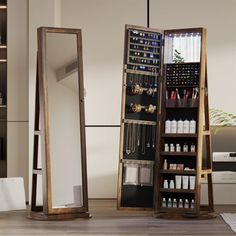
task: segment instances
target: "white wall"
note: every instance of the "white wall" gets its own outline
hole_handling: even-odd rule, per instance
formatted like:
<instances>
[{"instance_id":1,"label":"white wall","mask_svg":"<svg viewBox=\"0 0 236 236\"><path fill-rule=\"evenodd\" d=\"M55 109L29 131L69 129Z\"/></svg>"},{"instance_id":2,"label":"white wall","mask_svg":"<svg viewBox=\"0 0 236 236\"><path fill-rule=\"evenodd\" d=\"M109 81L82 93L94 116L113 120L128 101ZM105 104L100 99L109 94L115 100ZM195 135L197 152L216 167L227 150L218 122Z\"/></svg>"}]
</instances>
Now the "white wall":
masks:
<instances>
[{"instance_id":1,"label":"white wall","mask_svg":"<svg viewBox=\"0 0 236 236\"><path fill-rule=\"evenodd\" d=\"M28 85L27 70L28 66L27 53L28 44L27 31L27 0L16 1L14 0L8 0L8 52L8 61L7 65L8 69L7 82L7 99L8 97L7 117L8 121L7 126L7 167L8 177L23 177L24 181L27 198L28 201L28 126Z\"/></svg>"}]
</instances>

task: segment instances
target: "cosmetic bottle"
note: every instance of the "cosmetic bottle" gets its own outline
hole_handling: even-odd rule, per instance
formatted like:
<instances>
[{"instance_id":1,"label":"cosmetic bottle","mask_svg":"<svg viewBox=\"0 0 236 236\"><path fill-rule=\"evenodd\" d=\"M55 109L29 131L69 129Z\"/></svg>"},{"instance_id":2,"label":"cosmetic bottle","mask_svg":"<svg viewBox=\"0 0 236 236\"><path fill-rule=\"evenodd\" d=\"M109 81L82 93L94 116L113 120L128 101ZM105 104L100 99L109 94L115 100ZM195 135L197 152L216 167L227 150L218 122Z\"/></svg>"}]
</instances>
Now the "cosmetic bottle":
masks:
<instances>
[{"instance_id":1,"label":"cosmetic bottle","mask_svg":"<svg viewBox=\"0 0 236 236\"><path fill-rule=\"evenodd\" d=\"M182 199L179 199L178 208L183 208L183 203Z\"/></svg>"},{"instance_id":2,"label":"cosmetic bottle","mask_svg":"<svg viewBox=\"0 0 236 236\"><path fill-rule=\"evenodd\" d=\"M168 166L166 158L164 161L163 169L166 170L168 169Z\"/></svg>"},{"instance_id":3,"label":"cosmetic bottle","mask_svg":"<svg viewBox=\"0 0 236 236\"><path fill-rule=\"evenodd\" d=\"M177 208L177 202L176 198L174 198L172 203L172 207L175 208Z\"/></svg>"},{"instance_id":4,"label":"cosmetic bottle","mask_svg":"<svg viewBox=\"0 0 236 236\"><path fill-rule=\"evenodd\" d=\"M167 206L166 203L166 198L162 198L162 207L166 207Z\"/></svg>"},{"instance_id":5,"label":"cosmetic bottle","mask_svg":"<svg viewBox=\"0 0 236 236\"><path fill-rule=\"evenodd\" d=\"M171 133L175 133L173 134L177 133L177 122L174 118L171 122Z\"/></svg>"},{"instance_id":6,"label":"cosmetic bottle","mask_svg":"<svg viewBox=\"0 0 236 236\"><path fill-rule=\"evenodd\" d=\"M168 180L164 180L163 188L166 189L168 189L169 185L168 184Z\"/></svg>"},{"instance_id":7,"label":"cosmetic bottle","mask_svg":"<svg viewBox=\"0 0 236 236\"><path fill-rule=\"evenodd\" d=\"M166 142L164 149L165 152L169 152L169 146Z\"/></svg>"},{"instance_id":8,"label":"cosmetic bottle","mask_svg":"<svg viewBox=\"0 0 236 236\"><path fill-rule=\"evenodd\" d=\"M180 144L176 144L176 152L181 152L181 148Z\"/></svg>"},{"instance_id":9,"label":"cosmetic bottle","mask_svg":"<svg viewBox=\"0 0 236 236\"><path fill-rule=\"evenodd\" d=\"M195 145L192 143L190 147L190 151L193 152L195 152Z\"/></svg>"},{"instance_id":10,"label":"cosmetic bottle","mask_svg":"<svg viewBox=\"0 0 236 236\"><path fill-rule=\"evenodd\" d=\"M177 133L183 133L183 131L184 123L182 119L180 119L179 121L178 119L177 126Z\"/></svg>"},{"instance_id":11,"label":"cosmetic bottle","mask_svg":"<svg viewBox=\"0 0 236 236\"><path fill-rule=\"evenodd\" d=\"M189 203L188 199L185 199L184 204L184 208L189 208Z\"/></svg>"},{"instance_id":12,"label":"cosmetic bottle","mask_svg":"<svg viewBox=\"0 0 236 236\"><path fill-rule=\"evenodd\" d=\"M189 207L194 208L194 199L192 199L191 202L191 206Z\"/></svg>"},{"instance_id":13,"label":"cosmetic bottle","mask_svg":"<svg viewBox=\"0 0 236 236\"><path fill-rule=\"evenodd\" d=\"M172 207L172 203L171 198L168 198L167 206L171 208Z\"/></svg>"},{"instance_id":14,"label":"cosmetic bottle","mask_svg":"<svg viewBox=\"0 0 236 236\"><path fill-rule=\"evenodd\" d=\"M170 152L175 152L175 148L174 144L170 144Z\"/></svg>"},{"instance_id":15,"label":"cosmetic bottle","mask_svg":"<svg viewBox=\"0 0 236 236\"><path fill-rule=\"evenodd\" d=\"M175 188L174 180L171 180L170 183L170 187L168 188L173 189Z\"/></svg>"},{"instance_id":16,"label":"cosmetic bottle","mask_svg":"<svg viewBox=\"0 0 236 236\"><path fill-rule=\"evenodd\" d=\"M193 119L192 119L189 124L189 133L194 134L196 133L196 121Z\"/></svg>"},{"instance_id":17,"label":"cosmetic bottle","mask_svg":"<svg viewBox=\"0 0 236 236\"><path fill-rule=\"evenodd\" d=\"M168 118L165 122L165 133L171 133L171 122Z\"/></svg>"},{"instance_id":18,"label":"cosmetic bottle","mask_svg":"<svg viewBox=\"0 0 236 236\"><path fill-rule=\"evenodd\" d=\"M189 133L189 128L190 124L189 120L185 119L183 123L183 133Z\"/></svg>"},{"instance_id":19,"label":"cosmetic bottle","mask_svg":"<svg viewBox=\"0 0 236 236\"><path fill-rule=\"evenodd\" d=\"M185 143L183 146L183 152L188 152L188 145Z\"/></svg>"}]
</instances>

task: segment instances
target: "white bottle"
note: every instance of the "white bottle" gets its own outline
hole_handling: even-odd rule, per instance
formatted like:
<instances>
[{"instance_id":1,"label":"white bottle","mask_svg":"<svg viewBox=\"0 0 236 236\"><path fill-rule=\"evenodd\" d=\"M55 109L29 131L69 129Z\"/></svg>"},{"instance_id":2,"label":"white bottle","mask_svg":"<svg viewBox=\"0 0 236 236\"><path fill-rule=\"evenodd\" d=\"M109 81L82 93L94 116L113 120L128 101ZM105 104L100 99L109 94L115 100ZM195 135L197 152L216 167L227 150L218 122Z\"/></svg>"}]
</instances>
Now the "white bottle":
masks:
<instances>
[{"instance_id":1,"label":"white bottle","mask_svg":"<svg viewBox=\"0 0 236 236\"><path fill-rule=\"evenodd\" d=\"M172 203L171 198L168 198L167 206L170 207L172 207Z\"/></svg>"},{"instance_id":2,"label":"white bottle","mask_svg":"<svg viewBox=\"0 0 236 236\"><path fill-rule=\"evenodd\" d=\"M178 119L177 126L177 133L183 133L183 128L184 124L182 123L184 123L182 119L180 119L179 121Z\"/></svg>"},{"instance_id":3,"label":"white bottle","mask_svg":"<svg viewBox=\"0 0 236 236\"><path fill-rule=\"evenodd\" d=\"M184 208L189 208L189 203L188 199L185 199L184 206Z\"/></svg>"},{"instance_id":4,"label":"white bottle","mask_svg":"<svg viewBox=\"0 0 236 236\"><path fill-rule=\"evenodd\" d=\"M192 199L191 202L191 206L189 207L194 208L194 199Z\"/></svg>"},{"instance_id":5,"label":"white bottle","mask_svg":"<svg viewBox=\"0 0 236 236\"><path fill-rule=\"evenodd\" d=\"M175 188L174 180L171 180L170 183L170 187L168 188L173 189Z\"/></svg>"},{"instance_id":6,"label":"white bottle","mask_svg":"<svg viewBox=\"0 0 236 236\"><path fill-rule=\"evenodd\" d=\"M190 128L189 129L189 133L194 134L196 133L196 121L192 119L190 122L189 126Z\"/></svg>"},{"instance_id":7,"label":"white bottle","mask_svg":"<svg viewBox=\"0 0 236 236\"><path fill-rule=\"evenodd\" d=\"M169 146L166 142L164 149L165 152L169 152Z\"/></svg>"},{"instance_id":8,"label":"white bottle","mask_svg":"<svg viewBox=\"0 0 236 236\"><path fill-rule=\"evenodd\" d=\"M166 158L164 161L163 169L166 170L168 169L168 164Z\"/></svg>"},{"instance_id":9,"label":"white bottle","mask_svg":"<svg viewBox=\"0 0 236 236\"><path fill-rule=\"evenodd\" d=\"M176 152L181 152L181 148L180 144L176 144Z\"/></svg>"},{"instance_id":10,"label":"white bottle","mask_svg":"<svg viewBox=\"0 0 236 236\"><path fill-rule=\"evenodd\" d=\"M166 207L166 198L163 198L162 201L162 207Z\"/></svg>"},{"instance_id":11,"label":"white bottle","mask_svg":"<svg viewBox=\"0 0 236 236\"><path fill-rule=\"evenodd\" d=\"M189 128L190 124L189 120L185 119L183 123L183 133L189 133Z\"/></svg>"},{"instance_id":12,"label":"white bottle","mask_svg":"<svg viewBox=\"0 0 236 236\"><path fill-rule=\"evenodd\" d=\"M188 146L189 145L185 144L183 146L183 152L188 152Z\"/></svg>"},{"instance_id":13,"label":"white bottle","mask_svg":"<svg viewBox=\"0 0 236 236\"><path fill-rule=\"evenodd\" d=\"M195 145L193 144L191 144L190 149L191 152L195 152L196 150L195 149Z\"/></svg>"},{"instance_id":14,"label":"white bottle","mask_svg":"<svg viewBox=\"0 0 236 236\"><path fill-rule=\"evenodd\" d=\"M164 180L163 188L166 189L168 189L169 185L168 184L168 180Z\"/></svg>"},{"instance_id":15,"label":"white bottle","mask_svg":"<svg viewBox=\"0 0 236 236\"><path fill-rule=\"evenodd\" d=\"M171 122L171 133L175 133L173 134L177 133L177 122L174 118Z\"/></svg>"},{"instance_id":16,"label":"white bottle","mask_svg":"<svg viewBox=\"0 0 236 236\"><path fill-rule=\"evenodd\" d=\"M183 203L182 199L179 199L178 209L179 208L183 208Z\"/></svg>"},{"instance_id":17,"label":"white bottle","mask_svg":"<svg viewBox=\"0 0 236 236\"><path fill-rule=\"evenodd\" d=\"M177 208L177 201L175 197L173 200L172 206L173 208Z\"/></svg>"},{"instance_id":18,"label":"white bottle","mask_svg":"<svg viewBox=\"0 0 236 236\"><path fill-rule=\"evenodd\" d=\"M174 144L170 144L170 152L175 152L175 148Z\"/></svg>"},{"instance_id":19,"label":"white bottle","mask_svg":"<svg viewBox=\"0 0 236 236\"><path fill-rule=\"evenodd\" d=\"M168 118L165 122L165 131L166 135L167 133L171 133L171 122Z\"/></svg>"}]
</instances>

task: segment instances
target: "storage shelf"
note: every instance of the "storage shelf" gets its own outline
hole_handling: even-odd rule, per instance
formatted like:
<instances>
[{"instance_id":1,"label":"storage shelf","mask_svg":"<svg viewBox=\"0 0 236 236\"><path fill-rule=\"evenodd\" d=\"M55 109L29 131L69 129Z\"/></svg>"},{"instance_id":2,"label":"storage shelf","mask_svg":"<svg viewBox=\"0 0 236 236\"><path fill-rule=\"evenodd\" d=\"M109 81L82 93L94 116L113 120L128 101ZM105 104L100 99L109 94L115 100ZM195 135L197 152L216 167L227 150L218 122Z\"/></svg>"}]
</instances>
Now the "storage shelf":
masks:
<instances>
[{"instance_id":1,"label":"storage shelf","mask_svg":"<svg viewBox=\"0 0 236 236\"><path fill-rule=\"evenodd\" d=\"M194 208L180 208L168 207L170 208L166 207L160 207L160 212L167 212L182 213L193 213L195 212Z\"/></svg>"},{"instance_id":2,"label":"storage shelf","mask_svg":"<svg viewBox=\"0 0 236 236\"><path fill-rule=\"evenodd\" d=\"M137 43L129 42L130 45L134 45L147 47L154 48L161 48L161 46L157 46L144 44Z\"/></svg>"},{"instance_id":3,"label":"storage shelf","mask_svg":"<svg viewBox=\"0 0 236 236\"><path fill-rule=\"evenodd\" d=\"M7 45L5 44L0 44L0 49L6 49L7 47Z\"/></svg>"},{"instance_id":4,"label":"storage shelf","mask_svg":"<svg viewBox=\"0 0 236 236\"><path fill-rule=\"evenodd\" d=\"M126 69L125 71L126 73L130 73L142 75L157 76L159 76L159 74L151 72L144 71L138 70Z\"/></svg>"},{"instance_id":5,"label":"storage shelf","mask_svg":"<svg viewBox=\"0 0 236 236\"><path fill-rule=\"evenodd\" d=\"M0 10L3 9L7 9L7 6L5 5L0 5Z\"/></svg>"},{"instance_id":6,"label":"storage shelf","mask_svg":"<svg viewBox=\"0 0 236 236\"><path fill-rule=\"evenodd\" d=\"M167 188L169 189L162 188L161 187L160 192L167 193L187 193L191 194L195 193L195 190L185 189L171 189Z\"/></svg>"},{"instance_id":7,"label":"storage shelf","mask_svg":"<svg viewBox=\"0 0 236 236\"><path fill-rule=\"evenodd\" d=\"M127 64L137 66L142 66L154 68L160 68L160 66L158 65L153 65L138 63L130 62Z\"/></svg>"},{"instance_id":8,"label":"storage shelf","mask_svg":"<svg viewBox=\"0 0 236 236\"><path fill-rule=\"evenodd\" d=\"M129 38L129 39L136 38L143 40L146 40L154 42L162 42L160 40L151 38L146 38L146 37L131 35L130 33Z\"/></svg>"},{"instance_id":9,"label":"storage shelf","mask_svg":"<svg viewBox=\"0 0 236 236\"><path fill-rule=\"evenodd\" d=\"M166 138L170 137L171 138L197 138L198 137L197 134L175 134L169 133L171 134L162 134L162 137L166 137Z\"/></svg>"},{"instance_id":10,"label":"storage shelf","mask_svg":"<svg viewBox=\"0 0 236 236\"><path fill-rule=\"evenodd\" d=\"M198 85L166 85L167 90L169 88L195 88L200 86Z\"/></svg>"},{"instance_id":11,"label":"storage shelf","mask_svg":"<svg viewBox=\"0 0 236 236\"><path fill-rule=\"evenodd\" d=\"M198 154L195 152L166 152L162 151L161 154L161 155L168 156L195 156Z\"/></svg>"},{"instance_id":12,"label":"storage shelf","mask_svg":"<svg viewBox=\"0 0 236 236\"><path fill-rule=\"evenodd\" d=\"M161 170L160 173L163 174L174 174L189 175L196 175L196 171L188 170Z\"/></svg>"},{"instance_id":13,"label":"storage shelf","mask_svg":"<svg viewBox=\"0 0 236 236\"><path fill-rule=\"evenodd\" d=\"M147 53L151 54L149 53L156 55L160 55L160 53L156 52L149 51L145 50L135 49L129 49L129 51L136 52ZM131 55L130 54L130 56L131 56Z\"/></svg>"},{"instance_id":14,"label":"storage shelf","mask_svg":"<svg viewBox=\"0 0 236 236\"><path fill-rule=\"evenodd\" d=\"M6 63L8 61L5 59L0 59L0 63Z\"/></svg>"},{"instance_id":15,"label":"storage shelf","mask_svg":"<svg viewBox=\"0 0 236 236\"><path fill-rule=\"evenodd\" d=\"M7 105L0 105L0 108L7 108Z\"/></svg>"}]
</instances>

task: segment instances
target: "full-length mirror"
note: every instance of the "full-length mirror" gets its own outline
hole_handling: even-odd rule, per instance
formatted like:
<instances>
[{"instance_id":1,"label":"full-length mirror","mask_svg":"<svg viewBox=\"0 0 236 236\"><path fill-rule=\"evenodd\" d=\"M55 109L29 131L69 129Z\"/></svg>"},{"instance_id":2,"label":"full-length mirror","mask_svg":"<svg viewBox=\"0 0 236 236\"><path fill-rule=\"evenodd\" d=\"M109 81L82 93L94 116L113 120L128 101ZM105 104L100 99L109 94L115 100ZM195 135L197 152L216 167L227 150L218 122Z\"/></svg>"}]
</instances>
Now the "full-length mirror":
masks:
<instances>
[{"instance_id":1,"label":"full-length mirror","mask_svg":"<svg viewBox=\"0 0 236 236\"><path fill-rule=\"evenodd\" d=\"M59 215L84 216L88 216L87 183L86 162L85 139L84 105L83 90L82 49L81 30L52 28L39 28L38 33L38 41L39 45L38 52L38 70L40 119L42 151L43 197L43 212L47 215Z\"/></svg>"}]
</instances>

